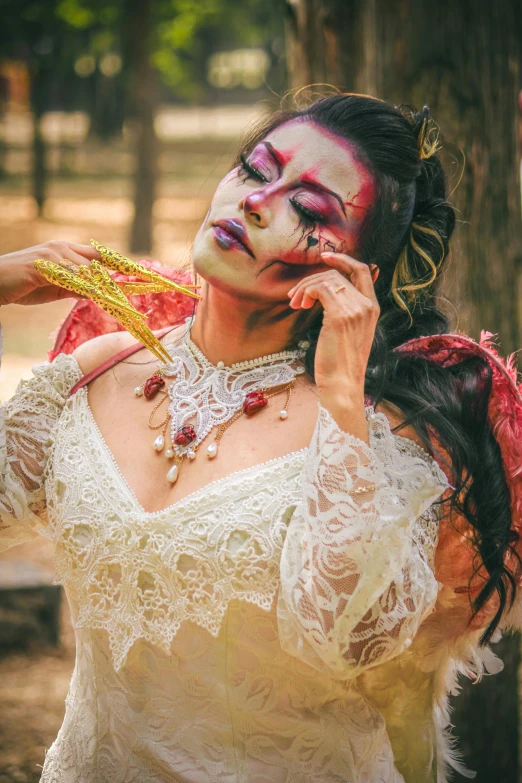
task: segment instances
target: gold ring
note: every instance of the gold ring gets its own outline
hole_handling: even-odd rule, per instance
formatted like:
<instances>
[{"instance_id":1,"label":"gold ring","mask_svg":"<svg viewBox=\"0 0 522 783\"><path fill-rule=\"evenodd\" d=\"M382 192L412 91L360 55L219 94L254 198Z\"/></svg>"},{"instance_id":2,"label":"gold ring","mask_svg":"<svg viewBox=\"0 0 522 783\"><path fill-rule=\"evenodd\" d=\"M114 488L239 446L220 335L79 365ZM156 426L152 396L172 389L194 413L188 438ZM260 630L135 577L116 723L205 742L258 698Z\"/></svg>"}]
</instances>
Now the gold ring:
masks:
<instances>
[{"instance_id":1,"label":"gold ring","mask_svg":"<svg viewBox=\"0 0 522 783\"><path fill-rule=\"evenodd\" d=\"M342 285L344 286L341 286L337 289L336 289L335 293L337 293L342 290L346 288L346 286Z\"/></svg>"},{"instance_id":2,"label":"gold ring","mask_svg":"<svg viewBox=\"0 0 522 783\"><path fill-rule=\"evenodd\" d=\"M67 259L60 259L59 264L61 266L69 271L73 273L77 273L78 271L78 265L71 261Z\"/></svg>"}]
</instances>

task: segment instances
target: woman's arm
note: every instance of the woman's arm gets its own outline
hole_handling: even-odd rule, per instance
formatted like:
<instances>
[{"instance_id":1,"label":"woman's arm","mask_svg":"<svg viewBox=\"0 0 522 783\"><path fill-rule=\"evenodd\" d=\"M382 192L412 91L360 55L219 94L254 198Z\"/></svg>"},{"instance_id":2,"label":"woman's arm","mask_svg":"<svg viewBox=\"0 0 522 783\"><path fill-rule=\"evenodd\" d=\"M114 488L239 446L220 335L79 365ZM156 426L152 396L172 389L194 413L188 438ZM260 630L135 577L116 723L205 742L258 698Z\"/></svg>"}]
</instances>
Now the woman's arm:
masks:
<instances>
[{"instance_id":1,"label":"woman's arm","mask_svg":"<svg viewBox=\"0 0 522 783\"><path fill-rule=\"evenodd\" d=\"M289 524L281 560L281 586L277 609L281 642L284 649L318 669L342 679L349 679L367 668L397 655L408 647L420 624L435 605L439 585L433 573L433 558L438 532L438 519L432 505L448 487L447 478L434 460L412 440L395 436L385 415L366 407L368 443L341 429L329 411L319 403L319 415L302 476L301 499Z\"/></svg>"},{"instance_id":2,"label":"woman's arm","mask_svg":"<svg viewBox=\"0 0 522 783\"><path fill-rule=\"evenodd\" d=\"M32 538L42 529L42 518L46 505L44 485L46 469L52 447L54 431L69 395L70 390L83 375L73 357L60 354L52 364L47 362L33 367L33 377L28 381L21 381L14 396L0 408L0 552Z\"/></svg>"},{"instance_id":3,"label":"woman's arm","mask_svg":"<svg viewBox=\"0 0 522 783\"><path fill-rule=\"evenodd\" d=\"M56 240L36 246L0 256L0 306L14 303L25 305L43 304L63 298L74 298L73 294L66 290L49 284L34 268L34 262L37 258L41 258L59 263L65 260L79 266L87 264L94 258L100 258L99 253L91 246Z\"/></svg>"},{"instance_id":4,"label":"woman's arm","mask_svg":"<svg viewBox=\"0 0 522 783\"><path fill-rule=\"evenodd\" d=\"M32 538L38 532L45 507L44 484L45 470L52 441L52 434L72 386L82 376L77 364L71 357L59 356L54 363L44 363L33 368L33 379L20 383L15 396L0 408L0 551ZM35 304L56 300L69 293L48 284L33 268L34 259L41 257L57 261L64 259L77 264L86 263L98 254L91 247L64 242L51 242L0 257L0 304Z\"/></svg>"},{"instance_id":5,"label":"woman's arm","mask_svg":"<svg viewBox=\"0 0 522 783\"><path fill-rule=\"evenodd\" d=\"M291 307L309 308L319 302L323 308L323 321L315 351L314 376L319 392L319 415L303 472L301 499L290 522L281 559L281 586L277 608L281 643L287 651L311 665L345 680L367 668L397 654L408 647L420 623L435 604L438 585L431 568L437 530L436 518L428 511L448 486L446 476L429 455L409 441L394 436L385 415L364 407L365 375L380 310L374 288L377 270L342 253L321 253L321 258L332 268L303 278L289 293Z\"/></svg>"}]
</instances>

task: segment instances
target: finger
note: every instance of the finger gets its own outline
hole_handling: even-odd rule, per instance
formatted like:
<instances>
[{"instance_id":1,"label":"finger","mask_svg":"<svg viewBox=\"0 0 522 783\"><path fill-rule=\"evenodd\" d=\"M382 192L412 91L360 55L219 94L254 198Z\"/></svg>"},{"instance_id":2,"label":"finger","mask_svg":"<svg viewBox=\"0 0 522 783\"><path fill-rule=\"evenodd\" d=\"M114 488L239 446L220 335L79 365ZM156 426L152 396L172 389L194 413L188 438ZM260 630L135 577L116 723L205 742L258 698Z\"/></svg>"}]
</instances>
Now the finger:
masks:
<instances>
[{"instance_id":1,"label":"finger","mask_svg":"<svg viewBox=\"0 0 522 783\"><path fill-rule=\"evenodd\" d=\"M64 244L60 251L54 251L54 263L68 270L73 273L77 273L79 268L82 266L89 266L91 260L89 260L72 250L66 245ZM47 285L48 280L35 265L35 269L39 277L40 287ZM53 260L53 256L47 256L49 260Z\"/></svg>"},{"instance_id":2,"label":"finger","mask_svg":"<svg viewBox=\"0 0 522 783\"><path fill-rule=\"evenodd\" d=\"M336 291L340 284L346 287L348 293L352 292L356 297L360 296L358 290L345 278L340 277L340 281L332 277L324 278L314 281L307 285L300 288L295 294L290 303L291 308L311 309L319 299L324 308L328 305L330 312L335 308L346 308L346 300L342 301Z\"/></svg>"},{"instance_id":3,"label":"finger","mask_svg":"<svg viewBox=\"0 0 522 783\"><path fill-rule=\"evenodd\" d=\"M290 303L292 307L300 306L307 291L310 286L320 284L325 281L336 291L340 286L359 295L359 292L349 279L345 276L334 270L330 270L325 272L305 278L296 286L291 296ZM311 306L309 302L307 306Z\"/></svg>"},{"instance_id":4,"label":"finger","mask_svg":"<svg viewBox=\"0 0 522 783\"><path fill-rule=\"evenodd\" d=\"M349 278L350 282L364 295L373 300L377 301L371 270L367 264L358 261L348 255L329 252L325 252L320 255L325 262Z\"/></svg>"},{"instance_id":5,"label":"finger","mask_svg":"<svg viewBox=\"0 0 522 783\"><path fill-rule=\"evenodd\" d=\"M69 242L67 244L72 251L80 256L84 259L90 260L95 258L101 261L101 254L91 245L86 245Z\"/></svg>"},{"instance_id":6,"label":"finger","mask_svg":"<svg viewBox=\"0 0 522 783\"><path fill-rule=\"evenodd\" d=\"M16 304L21 305L38 305L66 299L76 299L85 298L80 295L59 287L51 285L47 285L38 288L16 301Z\"/></svg>"},{"instance_id":7,"label":"finger","mask_svg":"<svg viewBox=\"0 0 522 783\"><path fill-rule=\"evenodd\" d=\"M62 258L75 264L77 267L82 266L89 266L91 260L95 258L98 252L93 250L93 252L89 258L79 253L72 249L66 248L65 252L63 253Z\"/></svg>"},{"instance_id":8,"label":"finger","mask_svg":"<svg viewBox=\"0 0 522 783\"><path fill-rule=\"evenodd\" d=\"M311 283L325 278L325 275L331 275L333 270L322 270L321 272L313 273L304 277L300 280L287 292L289 296L293 296L298 290Z\"/></svg>"}]
</instances>

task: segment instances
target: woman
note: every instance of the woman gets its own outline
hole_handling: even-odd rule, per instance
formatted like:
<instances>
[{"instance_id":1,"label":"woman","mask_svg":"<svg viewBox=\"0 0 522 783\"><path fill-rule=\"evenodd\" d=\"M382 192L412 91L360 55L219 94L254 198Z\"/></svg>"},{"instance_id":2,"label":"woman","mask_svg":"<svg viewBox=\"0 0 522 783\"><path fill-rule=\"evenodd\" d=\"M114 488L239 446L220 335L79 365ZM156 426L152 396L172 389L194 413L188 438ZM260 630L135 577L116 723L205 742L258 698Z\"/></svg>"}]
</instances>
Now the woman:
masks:
<instances>
[{"instance_id":1,"label":"woman","mask_svg":"<svg viewBox=\"0 0 522 783\"><path fill-rule=\"evenodd\" d=\"M367 96L334 95L296 111L277 113L245 142L241 156L219 186L194 243L193 266L205 282L196 314L161 337L173 361L161 369L144 348L129 358L135 341L123 333L103 335L39 367L4 408L6 441L0 501L4 547L42 534L55 540L57 578L67 591L77 638L77 656L62 729L45 759L43 782L158 781L260 783L416 783L447 780L448 764L460 768L449 738L446 696L459 669L478 674L497 660L485 645L506 624L518 576L514 525L500 449L485 419L492 378L486 361L469 350L455 362L432 361L412 351L393 350L414 338L448 332L448 322L435 306L435 286L447 255L454 220L428 112L397 108ZM87 246L54 243L1 258L0 293L4 301L32 302L59 295L34 272L32 262L43 255L81 266L97 255Z\"/></svg>"}]
</instances>

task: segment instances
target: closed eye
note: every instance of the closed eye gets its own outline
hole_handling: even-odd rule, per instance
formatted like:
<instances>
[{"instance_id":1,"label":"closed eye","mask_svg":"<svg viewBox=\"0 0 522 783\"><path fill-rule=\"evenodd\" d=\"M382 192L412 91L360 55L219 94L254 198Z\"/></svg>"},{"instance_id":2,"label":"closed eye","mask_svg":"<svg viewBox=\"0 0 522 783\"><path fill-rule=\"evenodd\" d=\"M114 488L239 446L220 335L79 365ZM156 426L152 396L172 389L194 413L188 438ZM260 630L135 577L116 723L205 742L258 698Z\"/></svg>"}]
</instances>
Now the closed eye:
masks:
<instances>
[{"instance_id":1,"label":"closed eye","mask_svg":"<svg viewBox=\"0 0 522 783\"><path fill-rule=\"evenodd\" d=\"M299 202L292 198L290 201L292 205L304 222L309 225L314 225L318 223L325 223L326 221L323 215L310 209Z\"/></svg>"},{"instance_id":2,"label":"closed eye","mask_svg":"<svg viewBox=\"0 0 522 783\"><path fill-rule=\"evenodd\" d=\"M241 164L241 170L249 176L259 181L267 183L268 181L260 171L249 163L246 158L243 154L240 156Z\"/></svg>"},{"instance_id":3,"label":"closed eye","mask_svg":"<svg viewBox=\"0 0 522 783\"><path fill-rule=\"evenodd\" d=\"M290 201L295 210L306 225L310 226L315 225L318 223L325 223L326 221L323 215L308 208L292 198ZM240 157L242 171L247 175L260 182L268 183L268 181L260 171L250 163L248 161L245 155L241 154Z\"/></svg>"}]
</instances>

